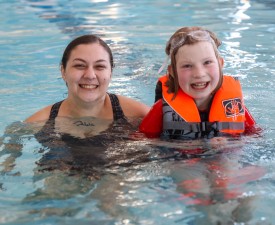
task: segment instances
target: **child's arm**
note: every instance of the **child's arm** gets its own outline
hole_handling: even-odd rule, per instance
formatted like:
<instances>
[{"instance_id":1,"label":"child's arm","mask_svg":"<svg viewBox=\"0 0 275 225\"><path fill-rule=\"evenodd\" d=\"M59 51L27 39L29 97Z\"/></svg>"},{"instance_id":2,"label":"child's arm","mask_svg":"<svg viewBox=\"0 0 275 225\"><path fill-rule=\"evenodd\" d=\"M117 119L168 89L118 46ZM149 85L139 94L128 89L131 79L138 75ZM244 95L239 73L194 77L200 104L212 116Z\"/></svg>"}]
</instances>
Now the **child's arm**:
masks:
<instances>
[{"instance_id":1,"label":"child's arm","mask_svg":"<svg viewBox=\"0 0 275 225\"><path fill-rule=\"evenodd\" d=\"M259 134L263 131L262 130L260 127L256 125L256 121L255 120L251 114L245 106L245 134Z\"/></svg>"},{"instance_id":2,"label":"child's arm","mask_svg":"<svg viewBox=\"0 0 275 225\"><path fill-rule=\"evenodd\" d=\"M162 131L162 121L163 117L162 108L162 100L160 99L154 104L149 112L144 118L141 123L139 127L139 131L143 133L148 137L150 138L154 138L159 137Z\"/></svg>"},{"instance_id":3,"label":"child's arm","mask_svg":"<svg viewBox=\"0 0 275 225\"><path fill-rule=\"evenodd\" d=\"M251 114L245 106L245 127L247 127L254 126L256 123L254 119Z\"/></svg>"}]
</instances>

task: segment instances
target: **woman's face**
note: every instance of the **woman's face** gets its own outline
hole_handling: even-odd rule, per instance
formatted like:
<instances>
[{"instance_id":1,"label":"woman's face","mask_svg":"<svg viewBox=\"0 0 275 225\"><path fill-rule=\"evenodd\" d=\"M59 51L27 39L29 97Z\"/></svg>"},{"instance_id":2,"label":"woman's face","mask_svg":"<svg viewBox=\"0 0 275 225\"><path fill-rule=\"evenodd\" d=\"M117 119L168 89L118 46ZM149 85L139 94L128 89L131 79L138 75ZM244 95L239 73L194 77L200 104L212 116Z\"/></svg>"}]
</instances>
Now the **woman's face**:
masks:
<instances>
[{"instance_id":1,"label":"woman's face","mask_svg":"<svg viewBox=\"0 0 275 225\"><path fill-rule=\"evenodd\" d=\"M223 60L221 57L218 61L213 46L210 42L205 41L201 41L191 45L184 45L180 47L176 55L176 66L178 77L179 85L182 90L188 95L194 99L199 109L206 109L210 101L212 92L216 89L220 79L220 71L219 62L221 67L223 64Z\"/></svg>"},{"instance_id":2,"label":"woman's face","mask_svg":"<svg viewBox=\"0 0 275 225\"><path fill-rule=\"evenodd\" d=\"M77 46L72 50L69 58L67 64L66 68L61 68L63 78L67 85L68 89L68 98L72 98L75 100L84 102L89 103L96 102L100 100L104 100L111 78L112 71L108 52L100 45L97 43L90 44L82 44Z\"/></svg>"}]
</instances>

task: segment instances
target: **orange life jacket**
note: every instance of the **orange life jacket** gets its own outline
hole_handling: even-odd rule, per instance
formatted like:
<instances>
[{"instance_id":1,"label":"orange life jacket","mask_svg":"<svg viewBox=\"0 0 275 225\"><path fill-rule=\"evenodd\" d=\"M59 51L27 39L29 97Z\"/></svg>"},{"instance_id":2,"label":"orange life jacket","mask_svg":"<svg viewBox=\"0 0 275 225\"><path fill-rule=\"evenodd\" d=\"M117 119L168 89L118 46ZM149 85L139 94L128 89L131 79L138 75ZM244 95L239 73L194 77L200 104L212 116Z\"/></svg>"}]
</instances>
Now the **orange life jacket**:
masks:
<instances>
[{"instance_id":1,"label":"orange life jacket","mask_svg":"<svg viewBox=\"0 0 275 225\"><path fill-rule=\"evenodd\" d=\"M179 90L174 99L173 100L174 93L168 93L168 88L165 84L168 78L167 74L159 79L162 83L163 107L163 131L174 129L183 130L187 133L194 132L201 132L213 129L219 132L233 134L243 133L245 129L245 110L240 82L232 77L228 76L224 76L222 85L218 91L214 95L209 114L208 122L201 122L200 114L193 98L184 93L180 88ZM164 118L167 111L167 103L169 108L170 106L182 119L179 125L179 121L174 121L170 118Z\"/></svg>"}]
</instances>

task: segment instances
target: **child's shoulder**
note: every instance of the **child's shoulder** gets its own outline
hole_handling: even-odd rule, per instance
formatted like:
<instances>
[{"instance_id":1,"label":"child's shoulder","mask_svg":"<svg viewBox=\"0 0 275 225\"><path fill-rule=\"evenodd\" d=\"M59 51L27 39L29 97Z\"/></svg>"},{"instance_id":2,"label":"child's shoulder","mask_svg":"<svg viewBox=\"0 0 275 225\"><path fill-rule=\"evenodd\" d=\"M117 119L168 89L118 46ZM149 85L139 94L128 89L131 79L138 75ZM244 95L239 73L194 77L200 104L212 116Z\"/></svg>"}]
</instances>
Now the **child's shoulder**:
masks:
<instances>
[{"instance_id":1,"label":"child's shoulder","mask_svg":"<svg viewBox=\"0 0 275 225\"><path fill-rule=\"evenodd\" d=\"M223 75L224 80L225 79L229 79L237 81L239 81L239 77L238 76L228 75Z\"/></svg>"}]
</instances>

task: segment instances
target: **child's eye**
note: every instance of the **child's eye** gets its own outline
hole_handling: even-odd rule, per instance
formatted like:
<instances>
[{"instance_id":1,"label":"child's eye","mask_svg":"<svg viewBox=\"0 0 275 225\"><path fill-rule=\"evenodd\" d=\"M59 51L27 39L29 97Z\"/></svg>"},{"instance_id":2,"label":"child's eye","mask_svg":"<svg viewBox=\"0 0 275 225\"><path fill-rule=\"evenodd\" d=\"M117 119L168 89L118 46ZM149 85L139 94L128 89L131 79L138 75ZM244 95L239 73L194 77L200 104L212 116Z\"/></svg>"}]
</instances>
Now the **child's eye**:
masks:
<instances>
[{"instance_id":1,"label":"child's eye","mask_svg":"<svg viewBox=\"0 0 275 225\"><path fill-rule=\"evenodd\" d=\"M210 60L208 60L203 63L206 65L208 65L212 63L212 61Z\"/></svg>"},{"instance_id":2,"label":"child's eye","mask_svg":"<svg viewBox=\"0 0 275 225\"><path fill-rule=\"evenodd\" d=\"M189 64L186 64L182 65L182 67L183 68L187 69L192 67L193 66Z\"/></svg>"}]
</instances>

